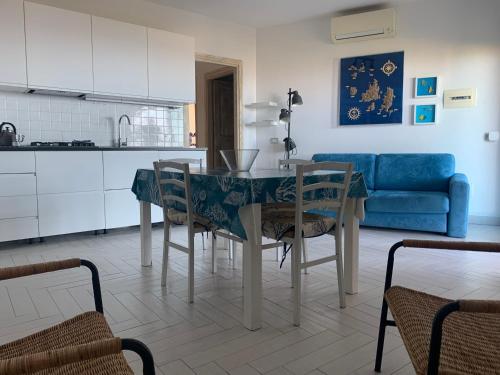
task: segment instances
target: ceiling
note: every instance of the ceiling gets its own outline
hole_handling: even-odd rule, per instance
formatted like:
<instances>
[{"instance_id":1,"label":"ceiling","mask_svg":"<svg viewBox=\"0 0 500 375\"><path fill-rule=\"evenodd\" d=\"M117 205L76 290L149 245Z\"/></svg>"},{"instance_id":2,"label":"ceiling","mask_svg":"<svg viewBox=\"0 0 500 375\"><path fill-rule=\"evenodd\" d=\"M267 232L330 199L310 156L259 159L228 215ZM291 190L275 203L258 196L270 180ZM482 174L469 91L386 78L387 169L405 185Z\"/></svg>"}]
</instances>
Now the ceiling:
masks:
<instances>
[{"instance_id":1,"label":"ceiling","mask_svg":"<svg viewBox=\"0 0 500 375\"><path fill-rule=\"evenodd\" d=\"M349 9L379 5L384 0L146 0L153 2L205 15L214 18L228 21L257 28L273 26L290 23L317 16L342 11ZM392 0L391 3L399 3L412 1L414 0Z\"/></svg>"}]
</instances>

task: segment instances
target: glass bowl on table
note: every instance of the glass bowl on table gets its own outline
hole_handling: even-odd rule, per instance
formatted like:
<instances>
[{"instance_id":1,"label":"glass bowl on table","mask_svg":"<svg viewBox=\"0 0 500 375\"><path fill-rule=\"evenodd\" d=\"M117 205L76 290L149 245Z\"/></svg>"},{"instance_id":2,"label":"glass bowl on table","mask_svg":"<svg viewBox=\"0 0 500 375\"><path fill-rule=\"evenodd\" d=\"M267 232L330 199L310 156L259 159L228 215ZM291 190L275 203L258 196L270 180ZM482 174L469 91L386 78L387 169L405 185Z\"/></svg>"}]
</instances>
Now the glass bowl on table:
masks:
<instances>
[{"instance_id":1,"label":"glass bowl on table","mask_svg":"<svg viewBox=\"0 0 500 375\"><path fill-rule=\"evenodd\" d=\"M219 150L229 171L234 172L248 172L251 168L259 152L259 149L238 149L234 150Z\"/></svg>"}]
</instances>

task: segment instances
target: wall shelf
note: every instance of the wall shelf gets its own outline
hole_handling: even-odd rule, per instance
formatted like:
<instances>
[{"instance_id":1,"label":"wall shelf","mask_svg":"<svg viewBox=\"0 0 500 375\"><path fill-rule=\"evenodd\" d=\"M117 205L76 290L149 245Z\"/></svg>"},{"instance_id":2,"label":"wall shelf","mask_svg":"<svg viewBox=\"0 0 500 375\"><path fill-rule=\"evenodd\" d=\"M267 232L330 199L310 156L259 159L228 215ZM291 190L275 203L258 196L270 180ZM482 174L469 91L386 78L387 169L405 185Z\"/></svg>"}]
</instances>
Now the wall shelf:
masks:
<instances>
[{"instance_id":1,"label":"wall shelf","mask_svg":"<svg viewBox=\"0 0 500 375\"><path fill-rule=\"evenodd\" d=\"M246 108L251 109L274 109L278 107L278 103L270 101L266 101L268 102L260 102L252 103L245 105Z\"/></svg>"},{"instance_id":2,"label":"wall shelf","mask_svg":"<svg viewBox=\"0 0 500 375\"><path fill-rule=\"evenodd\" d=\"M262 120L258 121L245 124L248 126L277 126L279 125L279 121L275 120Z\"/></svg>"}]
</instances>

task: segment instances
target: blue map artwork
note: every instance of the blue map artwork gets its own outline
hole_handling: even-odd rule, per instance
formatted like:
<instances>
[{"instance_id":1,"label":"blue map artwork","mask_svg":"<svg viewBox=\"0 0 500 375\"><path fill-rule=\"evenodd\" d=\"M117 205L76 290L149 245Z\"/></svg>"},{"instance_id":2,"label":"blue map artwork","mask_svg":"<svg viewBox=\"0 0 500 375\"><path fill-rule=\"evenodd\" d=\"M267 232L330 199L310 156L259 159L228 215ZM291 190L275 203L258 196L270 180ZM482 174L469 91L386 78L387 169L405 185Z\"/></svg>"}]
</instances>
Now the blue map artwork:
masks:
<instances>
[{"instance_id":1,"label":"blue map artwork","mask_svg":"<svg viewBox=\"0 0 500 375\"><path fill-rule=\"evenodd\" d=\"M404 52L395 52L382 54L345 58L341 59L340 90L340 103L339 113L340 125L394 124L402 124Z\"/></svg>"}]
</instances>

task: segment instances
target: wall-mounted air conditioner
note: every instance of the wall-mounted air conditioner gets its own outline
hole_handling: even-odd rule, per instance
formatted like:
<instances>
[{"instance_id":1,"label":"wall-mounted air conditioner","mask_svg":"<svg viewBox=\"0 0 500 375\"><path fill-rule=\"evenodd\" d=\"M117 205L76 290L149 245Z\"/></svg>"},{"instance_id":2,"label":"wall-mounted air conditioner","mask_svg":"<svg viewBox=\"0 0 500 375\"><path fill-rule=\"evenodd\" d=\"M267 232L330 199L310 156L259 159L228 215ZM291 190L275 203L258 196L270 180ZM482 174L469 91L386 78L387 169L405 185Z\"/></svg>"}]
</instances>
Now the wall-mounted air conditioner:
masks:
<instances>
[{"instance_id":1,"label":"wall-mounted air conditioner","mask_svg":"<svg viewBox=\"0 0 500 375\"><path fill-rule=\"evenodd\" d=\"M372 39L394 37L396 32L396 14L393 8L386 9L338 17L333 17L331 21L331 34L333 43L345 43L355 41L360 41Z\"/></svg>"}]
</instances>

